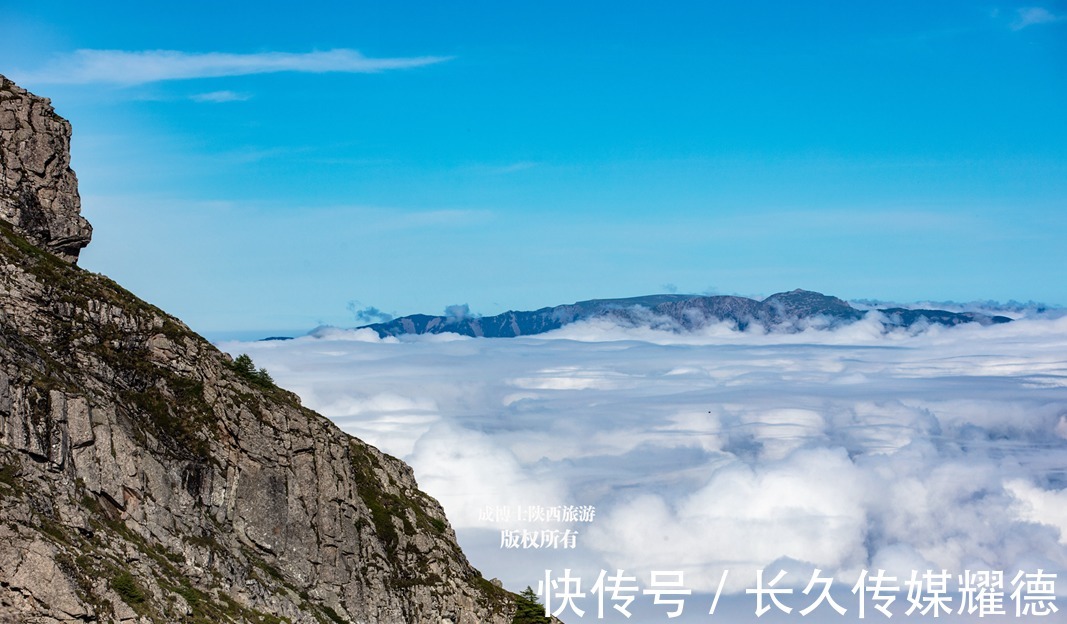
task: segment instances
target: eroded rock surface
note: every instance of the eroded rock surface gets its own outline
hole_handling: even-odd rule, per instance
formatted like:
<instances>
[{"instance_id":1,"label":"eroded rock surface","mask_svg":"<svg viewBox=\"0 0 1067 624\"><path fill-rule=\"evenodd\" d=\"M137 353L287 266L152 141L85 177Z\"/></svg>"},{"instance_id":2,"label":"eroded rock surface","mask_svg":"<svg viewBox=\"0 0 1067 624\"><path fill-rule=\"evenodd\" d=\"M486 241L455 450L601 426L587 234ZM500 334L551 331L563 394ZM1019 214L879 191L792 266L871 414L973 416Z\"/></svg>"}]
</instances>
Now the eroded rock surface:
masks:
<instances>
[{"instance_id":1,"label":"eroded rock surface","mask_svg":"<svg viewBox=\"0 0 1067 624\"><path fill-rule=\"evenodd\" d=\"M69 122L56 114L48 99L34 96L0 75L0 218L13 225L19 233L35 244L45 248L71 264L76 262L81 249L90 242L92 227L81 215L76 175L70 167L70 146L71 128Z\"/></svg>"}]
</instances>

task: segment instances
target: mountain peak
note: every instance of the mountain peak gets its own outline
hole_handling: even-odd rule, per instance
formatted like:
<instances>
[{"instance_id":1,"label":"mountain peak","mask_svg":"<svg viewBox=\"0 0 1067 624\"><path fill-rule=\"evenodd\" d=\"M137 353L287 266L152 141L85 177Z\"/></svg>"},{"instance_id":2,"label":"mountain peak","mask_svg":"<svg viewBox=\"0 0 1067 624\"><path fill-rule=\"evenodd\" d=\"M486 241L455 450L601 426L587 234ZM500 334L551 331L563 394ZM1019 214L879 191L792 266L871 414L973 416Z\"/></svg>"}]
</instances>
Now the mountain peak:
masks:
<instances>
[{"instance_id":1,"label":"mountain peak","mask_svg":"<svg viewBox=\"0 0 1067 624\"><path fill-rule=\"evenodd\" d=\"M795 289L791 291L775 294L764 299L762 304L776 307L782 315L787 315L799 314L804 316L829 315L850 319L857 319L863 316L862 312L856 310L844 300L817 292L800 289Z\"/></svg>"},{"instance_id":2,"label":"mountain peak","mask_svg":"<svg viewBox=\"0 0 1067 624\"><path fill-rule=\"evenodd\" d=\"M0 219L8 222L26 239L70 263L76 263L80 250L90 242L92 227L81 215L76 175L71 168L69 151L71 128L69 122L56 114L49 100L30 94L0 74Z\"/></svg>"}]
</instances>

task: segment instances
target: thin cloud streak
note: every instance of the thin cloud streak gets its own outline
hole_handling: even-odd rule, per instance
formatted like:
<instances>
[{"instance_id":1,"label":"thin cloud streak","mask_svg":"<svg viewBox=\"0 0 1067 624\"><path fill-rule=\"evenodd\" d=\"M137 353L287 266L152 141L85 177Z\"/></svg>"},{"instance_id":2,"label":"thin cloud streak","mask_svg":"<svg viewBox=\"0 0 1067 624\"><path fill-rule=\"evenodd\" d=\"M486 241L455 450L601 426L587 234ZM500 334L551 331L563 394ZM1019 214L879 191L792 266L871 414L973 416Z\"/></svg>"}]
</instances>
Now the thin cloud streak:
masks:
<instances>
[{"instance_id":1,"label":"thin cloud streak","mask_svg":"<svg viewBox=\"0 0 1067 624\"><path fill-rule=\"evenodd\" d=\"M1029 7L1017 9L1017 19L1011 25L1012 30L1017 31L1035 25L1053 23L1065 20L1067 16L1054 14L1048 10L1042 7Z\"/></svg>"},{"instance_id":2,"label":"thin cloud streak","mask_svg":"<svg viewBox=\"0 0 1067 624\"><path fill-rule=\"evenodd\" d=\"M244 54L212 52L206 53L191 53L173 50L156 50L136 51L80 49L69 55L58 58L38 71L22 73L18 79L30 84L117 84L126 86L173 80L222 77L284 72L317 73L378 73L389 70L413 68L444 62L453 57L430 56L399 58L368 58L356 50L340 49L303 53L271 52Z\"/></svg>"},{"instance_id":3,"label":"thin cloud streak","mask_svg":"<svg viewBox=\"0 0 1067 624\"><path fill-rule=\"evenodd\" d=\"M197 94L189 97L194 101L204 103L222 103L244 101L251 99L250 95L235 92L228 90L223 90Z\"/></svg>"}]
</instances>

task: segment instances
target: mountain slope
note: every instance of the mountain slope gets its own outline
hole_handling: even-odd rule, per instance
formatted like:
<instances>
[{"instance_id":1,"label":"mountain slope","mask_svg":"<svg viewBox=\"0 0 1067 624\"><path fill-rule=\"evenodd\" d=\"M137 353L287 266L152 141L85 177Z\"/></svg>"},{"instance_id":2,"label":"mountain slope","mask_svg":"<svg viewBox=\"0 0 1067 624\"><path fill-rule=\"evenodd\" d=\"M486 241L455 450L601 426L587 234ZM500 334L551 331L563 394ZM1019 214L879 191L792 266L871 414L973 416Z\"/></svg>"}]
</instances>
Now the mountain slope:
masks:
<instances>
[{"instance_id":1,"label":"mountain slope","mask_svg":"<svg viewBox=\"0 0 1067 624\"><path fill-rule=\"evenodd\" d=\"M209 622L508 622L514 609L513 597L486 580L466 561L439 504L418 489L409 466L343 433L323 417L301 406L296 396L234 365L231 359L174 318L140 300L107 278L86 272L74 264L91 231L80 215L67 153L70 127L42 100L0 77L0 380L0 621L37 622L94 621ZM62 152L39 158L22 158L50 146Z\"/></svg>"},{"instance_id":2,"label":"mountain slope","mask_svg":"<svg viewBox=\"0 0 1067 624\"><path fill-rule=\"evenodd\" d=\"M761 301L737 296L655 295L631 298L592 300L529 311L510 311L490 317L469 316L461 317L413 315L364 326L377 332L380 337L447 332L476 337L512 337L544 333L577 321L593 319L607 319L625 326L645 326L674 331L693 331L713 323L728 322L743 330L756 323L770 330L793 331L808 325L831 327L850 323L863 318L866 313L835 297L798 289L790 292L775 294ZM909 327L919 323L950 325L972 322L987 324L1010 322L1008 317L934 310L907 310L900 308L878 310L886 315L886 325L890 327Z\"/></svg>"}]
</instances>

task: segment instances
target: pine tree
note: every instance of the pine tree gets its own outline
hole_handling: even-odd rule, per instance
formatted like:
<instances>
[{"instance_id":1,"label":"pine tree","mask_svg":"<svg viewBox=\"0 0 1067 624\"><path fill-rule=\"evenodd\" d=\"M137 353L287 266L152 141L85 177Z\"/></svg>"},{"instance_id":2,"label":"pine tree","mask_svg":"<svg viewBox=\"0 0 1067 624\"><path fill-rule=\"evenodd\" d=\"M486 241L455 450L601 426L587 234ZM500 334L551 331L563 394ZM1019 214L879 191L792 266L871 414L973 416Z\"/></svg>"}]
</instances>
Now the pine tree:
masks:
<instances>
[{"instance_id":1,"label":"pine tree","mask_svg":"<svg viewBox=\"0 0 1067 624\"><path fill-rule=\"evenodd\" d=\"M257 370L255 365L250 356L246 354L240 354L233 362L232 366L234 370L246 379L264 388L268 388L274 385L274 381L265 368L260 368Z\"/></svg>"},{"instance_id":2,"label":"pine tree","mask_svg":"<svg viewBox=\"0 0 1067 624\"><path fill-rule=\"evenodd\" d=\"M528 587L517 595L517 609L512 624L550 624L552 620L545 616L545 609L540 603L537 595L529 585Z\"/></svg>"},{"instance_id":3,"label":"pine tree","mask_svg":"<svg viewBox=\"0 0 1067 624\"><path fill-rule=\"evenodd\" d=\"M246 354L241 354L233 362L234 369L239 373L247 377L254 375L256 371L256 369L251 357Z\"/></svg>"}]
</instances>

